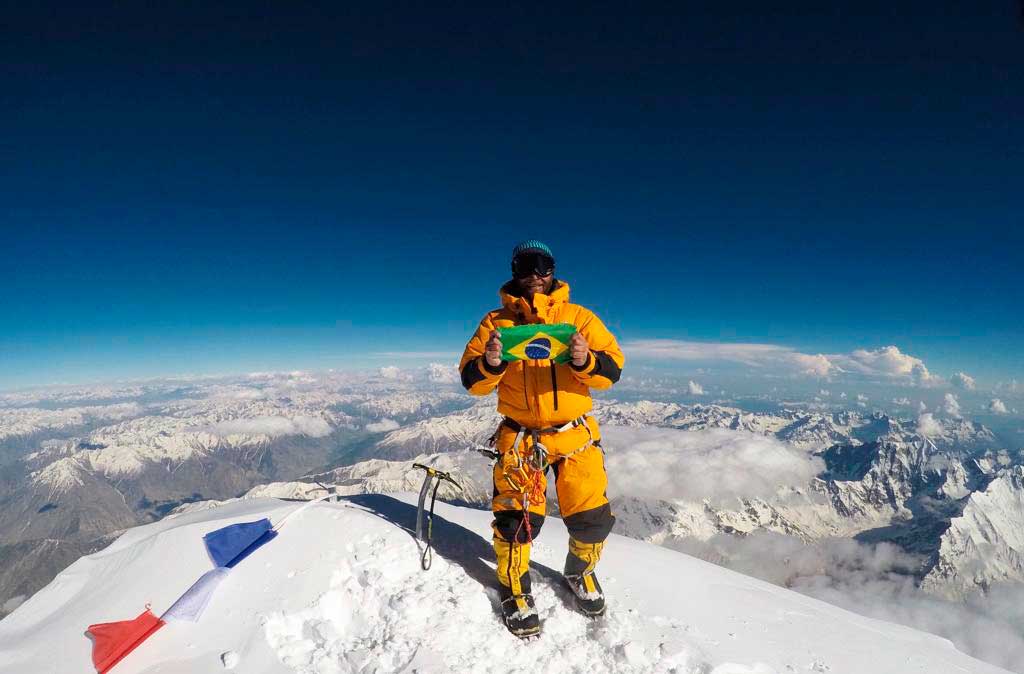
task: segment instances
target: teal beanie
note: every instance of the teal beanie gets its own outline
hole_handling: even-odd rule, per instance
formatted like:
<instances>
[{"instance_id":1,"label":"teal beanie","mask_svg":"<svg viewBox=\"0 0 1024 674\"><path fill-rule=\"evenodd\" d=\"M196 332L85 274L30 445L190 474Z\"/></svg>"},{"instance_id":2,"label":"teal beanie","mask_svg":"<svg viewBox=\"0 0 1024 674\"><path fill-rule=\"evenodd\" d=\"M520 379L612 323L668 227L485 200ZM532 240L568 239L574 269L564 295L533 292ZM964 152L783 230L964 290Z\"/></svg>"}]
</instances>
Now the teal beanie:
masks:
<instances>
[{"instance_id":1,"label":"teal beanie","mask_svg":"<svg viewBox=\"0 0 1024 674\"><path fill-rule=\"evenodd\" d=\"M512 258L514 259L519 255L525 252L531 251L535 251L543 253L554 259L554 255L548 246L544 243L538 240L526 240L520 243L513 249Z\"/></svg>"}]
</instances>

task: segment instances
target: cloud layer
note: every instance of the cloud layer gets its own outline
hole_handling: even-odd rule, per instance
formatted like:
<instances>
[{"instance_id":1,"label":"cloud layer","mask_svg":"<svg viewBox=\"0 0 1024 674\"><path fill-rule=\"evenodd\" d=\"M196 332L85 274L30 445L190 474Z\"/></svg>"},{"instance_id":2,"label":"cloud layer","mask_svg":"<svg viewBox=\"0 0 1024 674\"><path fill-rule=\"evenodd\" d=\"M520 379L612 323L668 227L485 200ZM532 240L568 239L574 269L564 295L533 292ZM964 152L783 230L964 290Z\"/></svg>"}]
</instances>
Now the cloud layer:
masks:
<instances>
[{"instance_id":1,"label":"cloud layer","mask_svg":"<svg viewBox=\"0 0 1024 674\"><path fill-rule=\"evenodd\" d=\"M812 354L802 353L792 348L777 345L754 343L720 343L659 339L626 341L623 346L628 355L665 360L700 362L720 361L808 376L826 377L847 374L881 379L887 381L900 381L921 385L939 385L944 381L931 373L921 359L902 352L895 346L888 346L873 350L858 349L848 354Z\"/></svg>"},{"instance_id":2,"label":"cloud layer","mask_svg":"<svg viewBox=\"0 0 1024 674\"><path fill-rule=\"evenodd\" d=\"M976 382L974 378L963 372L957 372L950 379L951 384L956 387L966 391L972 391L976 390Z\"/></svg>"},{"instance_id":3,"label":"cloud layer","mask_svg":"<svg viewBox=\"0 0 1024 674\"><path fill-rule=\"evenodd\" d=\"M436 383L451 384L456 384L460 383L460 377L458 369L454 363L442 364L444 363L430 363L427 367L427 376L429 380Z\"/></svg>"},{"instance_id":4,"label":"cloud layer","mask_svg":"<svg viewBox=\"0 0 1024 674\"><path fill-rule=\"evenodd\" d=\"M1005 404L999 399L992 399L990 403L988 408L990 412L997 414L1008 414L1008 409Z\"/></svg>"},{"instance_id":5,"label":"cloud layer","mask_svg":"<svg viewBox=\"0 0 1024 674\"><path fill-rule=\"evenodd\" d=\"M324 437L330 434L332 430L330 425L321 418L305 416L298 416L291 418L280 416L267 416L247 419L237 419L219 422L210 429L213 433L222 437L233 435L266 435L270 437L277 437L293 435L302 435L317 438Z\"/></svg>"},{"instance_id":6,"label":"cloud layer","mask_svg":"<svg viewBox=\"0 0 1024 674\"><path fill-rule=\"evenodd\" d=\"M921 435L927 437L932 437L941 436L943 432L943 427L941 423L935 419L933 413L922 413L918 419L917 432Z\"/></svg>"},{"instance_id":7,"label":"cloud layer","mask_svg":"<svg viewBox=\"0 0 1024 674\"><path fill-rule=\"evenodd\" d=\"M692 361L723 361L743 364L753 367L775 367L798 373L819 376L826 376L833 370L832 366L824 356L803 354L791 348L769 344L745 343L713 343L663 339L633 340L624 343L623 347L628 355L669 360Z\"/></svg>"},{"instance_id":8,"label":"cloud layer","mask_svg":"<svg viewBox=\"0 0 1024 674\"><path fill-rule=\"evenodd\" d=\"M610 481L610 495L634 495L646 498L698 501L710 499L717 503L727 503L737 497L771 497L783 486L802 486L825 469L823 461L776 439L746 432L721 429L693 432L670 429L607 427L603 432L603 443L607 450L606 462Z\"/></svg>"},{"instance_id":9,"label":"cloud layer","mask_svg":"<svg viewBox=\"0 0 1024 674\"><path fill-rule=\"evenodd\" d=\"M937 378L931 374L921 359L901 352L897 346L889 346L874 350L858 349L847 355L837 354L826 357L839 371L879 377L904 379L921 384L937 383Z\"/></svg>"},{"instance_id":10,"label":"cloud layer","mask_svg":"<svg viewBox=\"0 0 1024 674\"><path fill-rule=\"evenodd\" d=\"M365 426L365 430L374 433L388 432L399 428L400 424L394 420L386 418L377 422L369 423Z\"/></svg>"},{"instance_id":11,"label":"cloud layer","mask_svg":"<svg viewBox=\"0 0 1024 674\"><path fill-rule=\"evenodd\" d=\"M1017 585L998 588L985 597L975 596L962 605L926 594L915 586L914 574L923 560L887 543L867 544L848 539L824 539L808 545L796 538L760 530L742 538L720 534L704 542L691 539L673 541L668 546L701 558L877 619L903 624L948 638L962 651L1014 671L1022 671L1019 664L1024 661L1024 640L1017 626L1024 623L1024 589Z\"/></svg>"}]
</instances>

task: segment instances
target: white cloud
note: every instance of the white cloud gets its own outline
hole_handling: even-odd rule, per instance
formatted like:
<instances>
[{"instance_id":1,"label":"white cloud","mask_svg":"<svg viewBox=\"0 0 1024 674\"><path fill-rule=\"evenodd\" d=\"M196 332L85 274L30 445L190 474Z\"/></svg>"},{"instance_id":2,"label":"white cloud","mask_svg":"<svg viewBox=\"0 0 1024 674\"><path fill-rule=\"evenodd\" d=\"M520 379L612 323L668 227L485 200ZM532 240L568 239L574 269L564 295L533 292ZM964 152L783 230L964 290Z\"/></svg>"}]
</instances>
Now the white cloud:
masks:
<instances>
[{"instance_id":1,"label":"white cloud","mask_svg":"<svg viewBox=\"0 0 1024 674\"><path fill-rule=\"evenodd\" d=\"M998 382L995 388L998 391L1004 391L1012 394L1024 391L1024 386L1014 378L1006 382Z\"/></svg>"},{"instance_id":2,"label":"white cloud","mask_svg":"<svg viewBox=\"0 0 1024 674\"><path fill-rule=\"evenodd\" d=\"M825 389L820 389L818 393L822 396L824 397L828 397L831 395L829 390Z\"/></svg>"},{"instance_id":3,"label":"white cloud","mask_svg":"<svg viewBox=\"0 0 1024 674\"><path fill-rule=\"evenodd\" d=\"M976 388L976 382L974 378L963 372L957 372L949 379L953 386L966 391L974 391Z\"/></svg>"},{"instance_id":4,"label":"white cloud","mask_svg":"<svg viewBox=\"0 0 1024 674\"><path fill-rule=\"evenodd\" d=\"M1005 404L999 399L992 399L990 403L988 408L990 412L997 414L1007 414L1008 410Z\"/></svg>"},{"instance_id":5,"label":"white cloud","mask_svg":"<svg viewBox=\"0 0 1024 674\"><path fill-rule=\"evenodd\" d=\"M378 422L370 423L365 426L365 430L374 433L388 432L399 428L400 424L392 419L384 418Z\"/></svg>"},{"instance_id":6,"label":"white cloud","mask_svg":"<svg viewBox=\"0 0 1024 674\"><path fill-rule=\"evenodd\" d=\"M669 500L701 501L707 499L722 503L738 497L771 497L783 486L803 486L826 468L822 460L773 438L746 432L723 429L712 429L698 432L653 428L632 428L609 426L603 430L603 445L607 451L606 461L611 493Z\"/></svg>"},{"instance_id":7,"label":"white cloud","mask_svg":"<svg viewBox=\"0 0 1024 674\"><path fill-rule=\"evenodd\" d=\"M890 573L910 574L920 566L920 560L889 543L865 544L852 539L836 538L824 538L809 544L795 537L769 531L756 530L748 535L742 537L719 534L706 541L688 539L673 543L670 547L693 553L697 556L716 563L725 563L728 567L784 587L791 587L796 583L809 580L822 574L841 576L851 585L861 585L869 579Z\"/></svg>"},{"instance_id":8,"label":"white cloud","mask_svg":"<svg viewBox=\"0 0 1024 674\"><path fill-rule=\"evenodd\" d=\"M214 387L211 391L208 397L212 399L239 400L258 400L267 398L267 392L263 390L250 387L229 387Z\"/></svg>"},{"instance_id":9,"label":"white cloud","mask_svg":"<svg viewBox=\"0 0 1024 674\"><path fill-rule=\"evenodd\" d=\"M901 352L897 346L889 346L874 350L858 349L847 355L838 354L828 356L829 361L842 371L871 376L906 379L922 385L936 383L942 380L930 373L921 359Z\"/></svg>"},{"instance_id":10,"label":"white cloud","mask_svg":"<svg viewBox=\"0 0 1024 674\"><path fill-rule=\"evenodd\" d=\"M856 399L857 397L857 401L861 403L865 403L869 401L869 397L865 395L861 394L857 394Z\"/></svg>"},{"instance_id":11,"label":"white cloud","mask_svg":"<svg viewBox=\"0 0 1024 674\"><path fill-rule=\"evenodd\" d=\"M704 395L705 391L701 385L691 380L688 383L688 391L690 395L699 396Z\"/></svg>"},{"instance_id":12,"label":"white cloud","mask_svg":"<svg viewBox=\"0 0 1024 674\"><path fill-rule=\"evenodd\" d=\"M824 356L804 354L791 348L772 344L699 342L667 339L649 339L626 341L623 346L628 355L668 360L695 361L724 361L738 363L753 367L774 367L801 374L825 376L831 372L832 366Z\"/></svg>"},{"instance_id":13,"label":"white cloud","mask_svg":"<svg viewBox=\"0 0 1024 674\"><path fill-rule=\"evenodd\" d=\"M460 376L456 365L452 364L431 363L427 366L428 376L429 380L436 383L455 384L460 383Z\"/></svg>"},{"instance_id":14,"label":"white cloud","mask_svg":"<svg viewBox=\"0 0 1024 674\"><path fill-rule=\"evenodd\" d=\"M322 419L317 417L301 416L290 418L279 416L267 416L255 418L229 420L220 422L211 427L210 432L223 437L231 435L266 435L272 437L278 437L292 435L301 435L318 438L328 436L332 430L330 425Z\"/></svg>"},{"instance_id":15,"label":"white cloud","mask_svg":"<svg viewBox=\"0 0 1024 674\"><path fill-rule=\"evenodd\" d=\"M900 406L909 406L912 402L906 397L895 399L895 397L892 401L893 404Z\"/></svg>"},{"instance_id":16,"label":"white cloud","mask_svg":"<svg viewBox=\"0 0 1024 674\"><path fill-rule=\"evenodd\" d=\"M943 383L942 378L931 374L921 359L902 352L895 346L888 346L874 350L859 349L847 354L806 354L789 347L771 344L699 342L667 339L628 340L623 346L628 355L667 360L694 361L724 361L743 364L750 367L780 370L784 373L823 377L850 374L931 386Z\"/></svg>"},{"instance_id":17,"label":"white cloud","mask_svg":"<svg viewBox=\"0 0 1024 674\"><path fill-rule=\"evenodd\" d=\"M820 354L812 355L799 353L792 356L791 360L801 374L812 376L824 377L829 375L834 371L834 367L828 357Z\"/></svg>"},{"instance_id":18,"label":"white cloud","mask_svg":"<svg viewBox=\"0 0 1024 674\"><path fill-rule=\"evenodd\" d=\"M279 385L290 385L298 383L316 383L317 380L308 372L300 370L285 372L261 371L248 373L247 378L255 380L280 380Z\"/></svg>"},{"instance_id":19,"label":"white cloud","mask_svg":"<svg viewBox=\"0 0 1024 674\"><path fill-rule=\"evenodd\" d=\"M955 395L951 393L946 393L944 397L943 410L947 415L955 417L961 416L961 412L960 405Z\"/></svg>"},{"instance_id":20,"label":"white cloud","mask_svg":"<svg viewBox=\"0 0 1024 674\"><path fill-rule=\"evenodd\" d=\"M382 366L378 372L379 376L385 379L397 380L402 378L402 370L395 366Z\"/></svg>"},{"instance_id":21,"label":"white cloud","mask_svg":"<svg viewBox=\"0 0 1024 674\"><path fill-rule=\"evenodd\" d=\"M927 409L927 405L922 401L919 401L918 407L919 413L925 413Z\"/></svg>"},{"instance_id":22,"label":"white cloud","mask_svg":"<svg viewBox=\"0 0 1024 674\"><path fill-rule=\"evenodd\" d=\"M921 435L927 437L940 436L943 432L942 424L936 419L932 413L922 413L918 419L917 432Z\"/></svg>"}]
</instances>

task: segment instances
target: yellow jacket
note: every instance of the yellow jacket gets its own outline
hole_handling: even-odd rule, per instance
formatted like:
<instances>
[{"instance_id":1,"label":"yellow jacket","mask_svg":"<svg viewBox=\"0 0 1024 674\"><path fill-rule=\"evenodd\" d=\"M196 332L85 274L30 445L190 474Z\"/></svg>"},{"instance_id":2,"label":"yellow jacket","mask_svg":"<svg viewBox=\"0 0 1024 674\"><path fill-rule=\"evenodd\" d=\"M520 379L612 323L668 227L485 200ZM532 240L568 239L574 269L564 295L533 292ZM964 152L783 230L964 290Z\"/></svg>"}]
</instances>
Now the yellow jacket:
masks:
<instances>
[{"instance_id":1,"label":"yellow jacket","mask_svg":"<svg viewBox=\"0 0 1024 674\"><path fill-rule=\"evenodd\" d=\"M608 389L619 379L625 358L615 338L596 315L584 307L569 302L569 284L556 279L551 294L535 294L532 305L524 298L518 296L515 281L507 282L499 292L503 307L487 313L466 347L459 366L463 385L473 395L484 396L498 388L498 411L528 428L543 428L564 424L588 412L593 407L589 388ZM583 367L578 369L572 363L554 364L549 360L503 361L498 368L490 368L483 357L486 343L493 329L533 323L549 324L564 323L573 324L588 342L590 353Z\"/></svg>"}]
</instances>

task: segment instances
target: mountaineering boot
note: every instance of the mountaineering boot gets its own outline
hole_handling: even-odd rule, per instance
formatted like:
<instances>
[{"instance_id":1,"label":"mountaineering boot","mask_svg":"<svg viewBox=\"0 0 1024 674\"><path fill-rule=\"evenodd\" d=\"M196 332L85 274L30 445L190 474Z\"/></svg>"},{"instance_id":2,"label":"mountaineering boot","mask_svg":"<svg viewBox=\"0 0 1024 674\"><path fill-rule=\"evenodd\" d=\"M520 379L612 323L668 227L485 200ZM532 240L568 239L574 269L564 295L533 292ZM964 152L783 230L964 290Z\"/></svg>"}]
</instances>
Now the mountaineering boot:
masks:
<instances>
[{"instance_id":1,"label":"mountaineering boot","mask_svg":"<svg viewBox=\"0 0 1024 674\"><path fill-rule=\"evenodd\" d=\"M532 595L528 593L513 595L508 588L502 586L498 589L501 600L501 607L504 623L511 633L521 638L526 638L539 635L541 631L541 626Z\"/></svg>"},{"instance_id":2,"label":"mountaineering boot","mask_svg":"<svg viewBox=\"0 0 1024 674\"><path fill-rule=\"evenodd\" d=\"M606 605L602 589L595 574L592 572L584 575L566 575L565 580L575 597L577 608L587 616L596 617L604 614Z\"/></svg>"},{"instance_id":3,"label":"mountaineering boot","mask_svg":"<svg viewBox=\"0 0 1024 674\"><path fill-rule=\"evenodd\" d=\"M593 543L583 543L571 537L569 541L569 552L566 559L564 574L566 582L573 593L578 609L586 615L595 617L602 615L605 611L606 605L603 591L594 573L594 569L600 557L603 547L603 542Z\"/></svg>"},{"instance_id":4,"label":"mountaineering boot","mask_svg":"<svg viewBox=\"0 0 1024 674\"><path fill-rule=\"evenodd\" d=\"M541 630L540 621L531 592L531 582L529 571L530 543L511 543L496 536L493 541L497 559L497 575L499 582L499 594L503 619L510 632L519 637L524 638L538 635Z\"/></svg>"}]
</instances>

